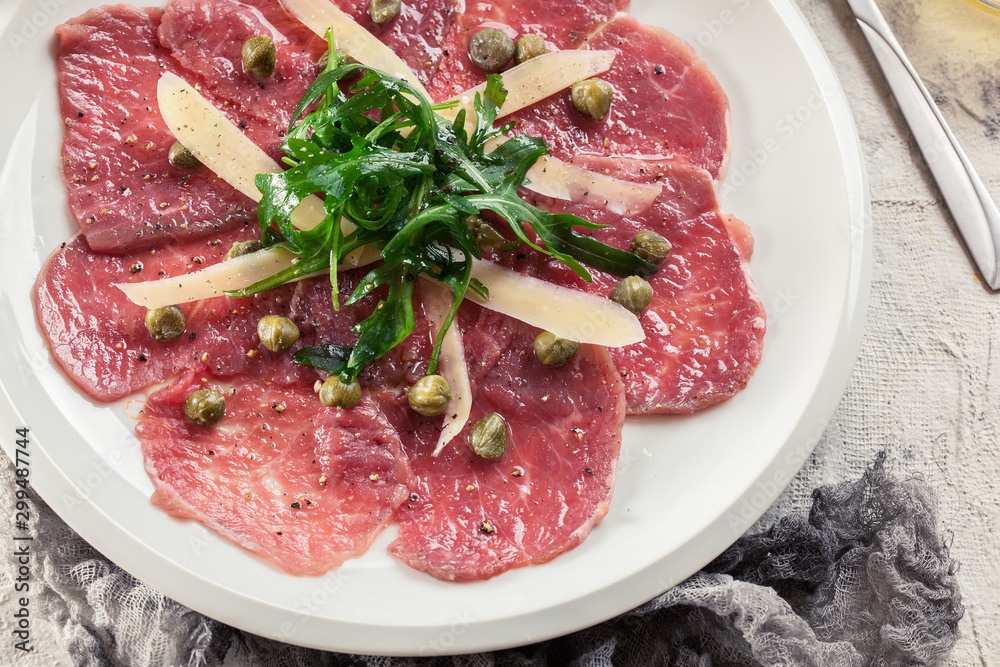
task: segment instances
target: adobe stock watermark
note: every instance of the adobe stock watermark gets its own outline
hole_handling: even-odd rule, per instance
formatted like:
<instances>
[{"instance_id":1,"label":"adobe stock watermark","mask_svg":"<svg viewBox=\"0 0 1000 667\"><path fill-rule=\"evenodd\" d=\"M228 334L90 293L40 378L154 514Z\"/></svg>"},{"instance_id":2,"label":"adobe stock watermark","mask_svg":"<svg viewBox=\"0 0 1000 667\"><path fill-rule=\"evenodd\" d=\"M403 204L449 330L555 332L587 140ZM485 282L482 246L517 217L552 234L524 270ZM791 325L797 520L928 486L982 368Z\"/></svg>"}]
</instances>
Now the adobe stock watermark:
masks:
<instances>
[{"instance_id":1,"label":"adobe stock watermark","mask_svg":"<svg viewBox=\"0 0 1000 667\"><path fill-rule=\"evenodd\" d=\"M22 16L19 22L15 20L12 25L8 38L8 42L15 54L36 37L41 34L59 13L61 8L69 4L71 0L37 0L34 6L35 12L28 9L26 14Z\"/></svg>"},{"instance_id":2,"label":"adobe stock watermark","mask_svg":"<svg viewBox=\"0 0 1000 667\"><path fill-rule=\"evenodd\" d=\"M467 632L474 620L467 610L453 611L450 624L434 637L423 643L420 647L418 653L423 656L445 654L453 647L458 639Z\"/></svg>"},{"instance_id":3,"label":"adobe stock watermark","mask_svg":"<svg viewBox=\"0 0 1000 667\"><path fill-rule=\"evenodd\" d=\"M703 50L709 47L724 35L728 27L736 23L740 14L748 9L751 4L751 0L731 0L732 8L726 8L720 11L716 17L703 21L701 30L689 40L699 56Z\"/></svg>"},{"instance_id":4,"label":"adobe stock watermark","mask_svg":"<svg viewBox=\"0 0 1000 667\"><path fill-rule=\"evenodd\" d=\"M312 589L310 593L301 597L290 609L297 617L295 622L287 620L281 623L277 632L270 634L271 638L283 642L291 642L296 635L299 627L308 623L343 589L346 580L342 570L335 570L322 577L320 584Z\"/></svg>"},{"instance_id":5,"label":"adobe stock watermark","mask_svg":"<svg viewBox=\"0 0 1000 667\"><path fill-rule=\"evenodd\" d=\"M89 498L109 479L116 474L118 469L134 456L140 456L139 450L140 446L138 440L128 433L121 435L118 445L104 457L92 462L88 469L77 471L74 483L74 492L62 492L60 499L63 511L67 512L74 511L79 506L84 504L84 500Z\"/></svg>"},{"instance_id":6,"label":"adobe stock watermark","mask_svg":"<svg viewBox=\"0 0 1000 667\"><path fill-rule=\"evenodd\" d=\"M774 133L749 152L738 164L732 164L720 188L720 195L725 196L731 195L748 184L765 166L799 131L810 123L826 106L824 93L818 87L809 88L808 93L804 100L775 122Z\"/></svg>"},{"instance_id":7,"label":"adobe stock watermark","mask_svg":"<svg viewBox=\"0 0 1000 667\"><path fill-rule=\"evenodd\" d=\"M46 369L51 367L52 363L49 354L43 348L34 346L22 351L24 353L17 359L17 369L19 380L25 384L38 377L39 373Z\"/></svg>"},{"instance_id":8,"label":"adobe stock watermark","mask_svg":"<svg viewBox=\"0 0 1000 667\"><path fill-rule=\"evenodd\" d=\"M801 298L791 287L776 290L767 310L769 317L787 314Z\"/></svg>"},{"instance_id":9,"label":"adobe stock watermark","mask_svg":"<svg viewBox=\"0 0 1000 667\"><path fill-rule=\"evenodd\" d=\"M737 508L727 514L726 522L736 539L743 534L748 523L755 521L771 505L773 501L789 483L811 454L822 438L829 425L829 421L823 420L818 423L818 428L812 437L797 444L786 452L783 458L784 465L769 476L759 479L743 496Z\"/></svg>"}]
</instances>

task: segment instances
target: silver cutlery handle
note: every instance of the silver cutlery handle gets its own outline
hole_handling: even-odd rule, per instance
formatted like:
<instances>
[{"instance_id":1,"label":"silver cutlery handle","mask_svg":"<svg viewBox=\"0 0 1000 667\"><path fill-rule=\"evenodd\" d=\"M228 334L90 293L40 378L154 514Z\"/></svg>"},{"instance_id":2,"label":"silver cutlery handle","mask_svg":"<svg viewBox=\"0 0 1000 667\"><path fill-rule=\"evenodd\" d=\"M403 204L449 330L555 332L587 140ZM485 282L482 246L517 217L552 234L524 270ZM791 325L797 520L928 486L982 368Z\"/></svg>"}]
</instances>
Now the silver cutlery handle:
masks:
<instances>
[{"instance_id":1,"label":"silver cutlery handle","mask_svg":"<svg viewBox=\"0 0 1000 667\"><path fill-rule=\"evenodd\" d=\"M879 11L873 4L866 3L863 12L855 5L855 13L862 30L867 38L930 170L980 272L991 289L1000 290L1000 212L970 161Z\"/></svg>"}]
</instances>

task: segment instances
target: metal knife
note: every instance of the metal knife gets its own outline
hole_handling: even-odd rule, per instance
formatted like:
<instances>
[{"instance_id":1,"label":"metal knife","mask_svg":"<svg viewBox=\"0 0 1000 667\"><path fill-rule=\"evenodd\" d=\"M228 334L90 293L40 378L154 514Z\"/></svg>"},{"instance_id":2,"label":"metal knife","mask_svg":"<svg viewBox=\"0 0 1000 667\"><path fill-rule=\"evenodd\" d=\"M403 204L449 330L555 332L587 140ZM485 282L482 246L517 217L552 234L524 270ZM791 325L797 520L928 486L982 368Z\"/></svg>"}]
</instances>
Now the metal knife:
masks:
<instances>
[{"instance_id":1,"label":"metal knife","mask_svg":"<svg viewBox=\"0 0 1000 667\"><path fill-rule=\"evenodd\" d=\"M902 112L909 125L980 274L992 290L1000 290L1000 212L971 163L908 59L877 6L873 0L847 0L877 59Z\"/></svg>"}]
</instances>

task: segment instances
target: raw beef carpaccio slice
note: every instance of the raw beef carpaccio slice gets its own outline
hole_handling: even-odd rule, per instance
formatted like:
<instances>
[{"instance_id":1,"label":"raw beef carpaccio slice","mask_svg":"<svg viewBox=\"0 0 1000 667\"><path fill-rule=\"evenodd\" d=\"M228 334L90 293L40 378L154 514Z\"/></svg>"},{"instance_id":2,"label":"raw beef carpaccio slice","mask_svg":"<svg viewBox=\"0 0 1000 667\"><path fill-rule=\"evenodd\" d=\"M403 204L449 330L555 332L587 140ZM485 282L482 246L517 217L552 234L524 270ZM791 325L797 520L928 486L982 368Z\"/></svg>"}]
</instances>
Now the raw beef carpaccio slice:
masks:
<instances>
[{"instance_id":1,"label":"raw beef carpaccio slice","mask_svg":"<svg viewBox=\"0 0 1000 667\"><path fill-rule=\"evenodd\" d=\"M422 419L407 406L406 389L424 374L431 347L427 324L421 316L419 289L415 331L387 356L367 367L358 379L400 435L406 457L415 476L412 494L396 514L402 530L389 551L403 562L445 580L485 579L515 567L544 562L577 545L606 513L613 486L625 412L623 384L605 349L585 344L571 363L548 369L535 359L531 343L539 330L468 302L462 307L457 323L461 328L474 396L470 423L437 458L432 456L440 433L441 419ZM302 327L300 313L310 313L319 341L346 344L351 340L350 325L362 315L337 313L328 307L329 286L313 281L296 297L294 318ZM503 415L509 424L507 453L495 463L481 459L473 453L467 439L472 423L491 411ZM345 292L353 287L352 276L346 276ZM482 531L486 520L494 532Z\"/></svg>"},{"instance_id":2,"label":"raw beef carpaccio slice","mask_svg":"<svg viewBox=\"0 0 1000 667\"><path fill-rule=\"evenodd\" d=\"M325 42L314 36L298 32L292 41L281 33L256 8L229 0L171 0L166 6L158 32L161 44L169 49L182 68L182 76L208 98L256 144L266 151L277 161L283 156L281 145L295 106L319 73L318 60L325 48ZM266 79L260 79L244 71L241 48L246 40L258 36L270 36L275 42L277 62L274 74Z\"/></svg>"},{"instance_id":3,"label":"raw beef carpaccio slice","mask_svg":"<svg viewBox=\"0 0 1000 667\"><path fill-rule=\"evenodd\" d=\"M397 433L368 398L352 410L337 410L321 406L309 382L287 385L239 380L224 386L213 383L206 374L191 370L176 383L150 396L137 428L149 474L156 486L151 502L173 516L197 520L241 546L255 552L283 570L296 575L318 576L367 550L374 538L391 520L395 509L409 496L413 479ZM204 387L214 387L226 396L226 416L212 428L195 425L183 417L183 402L191 392Z\"/></svg>"},{"instance_id":4,"label":"raw beef carpaccio slice","mask_svg":"<svg viewBox=\"0 0 1000 667\"><path fill-rule=\"evenodd\" d=\"M54 359L77 384L95 400L114 401L192 368L208 367L216 377L245 376L283 382L316 379L314 370L291 362L291 353L303 347L324 343L353 344L350 328L370 312L376 303L377 292L335 313L330 302L330 280L319 278L284 286L241 300L222 296L181 305L187 328L179 340L157 341L144 326L145 308L131 302L114 284L136 282L183 274L221 262L234 241L255 237L256 232L249 229L130 255L107 255L91 251L81 236L74 237L48 258L35 284L36 313ZM273 313L294 319L302 334L290 353L275 354L261 344L256 329L259 318ZM339 274L340 288L348 294L366 270L362 269Z\"/></svg>"},{"instance_id":5,"label":"raw beef carpaccio slice","mask_svg":"<svg viewBox=\"0 0 1000 667\"><path fill-rule=\"evenodd\" d=\"M767 318L747 269L753 242L745 225L736 218L720 213L712 177L702 169L665 162L600 158L580 164L636 182L658 182L664 189L651 208L639 214L619 216L599 207L532 197L537 204L558 213L571 213L608 227L591 232L594 237L612 246L628 248L636 233L646 228L666 237L672 249L656 274L648 279L655 296L640 318L647 339L634 345L609 350L623 377L629 414L687 414L725 400L742 389L752 376L761 356ZM523 259L495 257L524 272L587 291L609 296L621 278L593 270L594 282L586 283L560 263L524 253Z\"/></svg>"},{"instance_id":6,"label":"raw beef carpaccio slice","mask_svg":"<svg viewBox=\"0 0 1000 667\"><path fill-rule=\"evenodd\" d=\"M460 317L474 390L472 421L490 412L501 412L509 423L509 446L503 458L492 463L475 456L468 442L469 426L437 457L430 456L438 439L440 419L422 419L408 408L405 389L423 374L430 345L426 322L419 318L413 335L360 376L366 397L357 409L339 411L321 407L309 380L282 382L240 376L227 381L197 367L172 386L153 395L137 430L157 489L153 502L179 518L195 519L277 563L286 547L295 555L278 565L296 574L317 575L354 553L340 546L312 566L299 552L317 554L315 538L345 519L342 512L307 514L300 511L318 504L327 490L318 480L324 474L329 485L345 464L328 464L330 447L348 443L352 453L365 449L364 440L379 437L387 440L371 446L376 461L368 467L347 465L348 479L368 492L388 493L389 488L369 489L373 483L407 483L405 495L391 489L402 531L390 552L409 565L448 580L485 579L517 566L544 562L577 545L606 513L612 490L625 410L621 381L605 349L585 345L571 363L554 369L541 366L530 351L536 330L468 303ZM320 307L329 298L327 285L310 280L295 299L294 319L309 312L322 340L343 343L359 314L338 314ZM226 417L214 428L197 427L181 418L181 406L188 393L206 386L219 388L227 398ZM360 527L376 532L385 520L386 495L377 495L375 522ZM382 427L401 438L402 449L394 454ZM408 473L385 462L390 453ZM290 470L287 478L276 475L277 469Z\"/></svg>"},{"instance_id":7,"label":"raw beef carpaccio slice","mask_svg":"<svg viewBox=\"0 0 1000 667\"><path fill-rule=\"evenodd\" d=\"M575 49L581 47L592 33L609 21L628 4L628 0L596 0L592 2L581 2L577 0L553 0L546 2L535 0L504 0L497 2L467 2L463 12L456 17L443 43L447 57L441 61L430 83L429 91L436 100L448 99L482 82L486 75L471 62L468 52L469 41L475 33L484 28L499 28L514 40L528 32L542 36L550 50Z\"/></svg>"},{"instance_id":8,"label":"raw beef carpaccio slice","mask_svg":"<svg viewBox=\"0 0 1000 667\"><path fill-rule=\"evenodd\" d=\"M145 308L132 303L113 283L141 281L182 274L221 261L234 239L248 234L232 232L221 237L185 243L128 255L109 255L92 252L79 234L48 258L35 284L36 311L54 359L73 380L92 397L104 401L119 399L195 366L210 365L218 374L273 372L273 367L263 368L275 356L259 345L256 333L256 319L277 309L275 303L290 299L294 287L283 287L248 299L234 300L222 297L180 305L186 319L186 330L178 340L158 342L144 326Z\"/></svg>"},{"instance_id":9,"label":"raw beef carpaccio slice","mask_svg":"<svg viewBox=\"0 0 1000 667\"><path fill-rule=\"evenodd\" d=\"M703 168L719 179L725 173L731 146L728 99L710 70L687 43L659 28L644 25L627 15L620 15L588 41L587 49L611 49L617 54L610 70L599 77L616 88L609 114L601 121L585 116L573 107L568 94L557 94L512 116L515 132L543 137L549 144L555 157L570 161L579 156L628 156L669 159Z\"/></svg>"},{"instance_id":10,"label":"raw beef carpaccio slice","mask_svg":"<svg viewBox=\"0 0 1000 667\"><path fill-rule=\"evenodd\" d=\"M57 59L62 116L66 125L62 155L70 207L93 250L123 253L198 237L239 226L253 219L253 203L203 167L190 171L171 166L166 158L174 139L161 119L156 102L156 84L163 71L179 73L175 62L156 36L162 9L141 10L126 4L96 8L56 29L59 40Z\"/></svg>"},{"instance_id":11,"label":"raw beef carpaccio slice","mask_svg":"<svg viewBox=\"0 0 1000 667\"><path fill-rule=\"evenodd\" d=\"M475 401L468 426L438 457L431 456L438 439L440 420L423 420L402 404L392 419L402 435L404 448L417 479L414 495L399 509L400 537L390 545L389 552L406 564L445 580L487 579L515 567L543 563L579 544L607 511L613 488L625 412L621 380L605 349L585 344L571 361L557 368L544 367L533 355L532 342L538 330L467 303L462 312L462 327ZM468 442L469 429L475 421L492 411L503 415L509 427L507 452L497 461L486 461L473 453ZM391 395L379 401L388 404Z\"/></svg>"},{"instance_id":12,"label":"raw beef carpaccio slice","mask_svg":"<svg viewBox=\"0 0 1000 667\"><path fill-rule=\"evenodd\" d=\"M336 0L336 5L385 44L406 63L424 86L428 85L437 71L443 67L447 68L452 57L446 41L453 29L454 22L470 4L463 0L408 0L402 2L399 15L387 23L380 25L373 22L368 11L370 0ZM266 0L254 0L259 3Z\"/></svg>"}]
</instances>

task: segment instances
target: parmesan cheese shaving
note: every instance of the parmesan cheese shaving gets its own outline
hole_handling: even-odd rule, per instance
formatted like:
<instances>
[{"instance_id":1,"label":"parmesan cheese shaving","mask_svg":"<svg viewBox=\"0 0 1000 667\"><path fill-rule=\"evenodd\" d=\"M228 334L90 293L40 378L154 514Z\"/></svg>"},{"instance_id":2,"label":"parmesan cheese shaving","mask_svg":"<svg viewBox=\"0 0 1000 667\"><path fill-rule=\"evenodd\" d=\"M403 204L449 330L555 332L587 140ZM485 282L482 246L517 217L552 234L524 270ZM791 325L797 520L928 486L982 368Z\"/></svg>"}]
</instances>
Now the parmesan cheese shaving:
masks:
<instances>
[{"instance_id":1,"label":"parmesan cheese shaving","mask_svg":"<svg viewBox=\"0 0 1000 667\"><path fill-rule=\"evenodd\" d=\"M188 274L157 280L132 283L119 283L115 285L133 302L151 309L224 295L224 291L240 289L251 285L291 266L299 258L295 254L280 248L270 248L234 258Z\"/></svg>"},{"instance_id":2,"label":"parmesan cheese shaving","mask_svg":"<svg viewBox=\"0 0 1000 667\"><path fill-rule=\"evenodd\" d=\"M639 342L646 336L637 317L620 305L606 298L578 291L519 274L489 262L473 259L472 276L483 284L489 291L489 299L483 300L471 290L467 292L468 297L490 309L510 316L569 340L612 347L619 347Z\"/></svg>"},{"instance_id":3,"label":"parmesan cheese shaving","mask_svg":"<svg viewBox=\"0 0 1000 667\"><path fill-rule=\"evenodd\" d=\"M445 334L438 359L438 373L446 379L451 390L452 398L444 415L444 423L433 456L438 456L448 443L462 432L471 415L472 392L460 328L456 320ZM420 280L420 288L424 313L430 325L430 341L434 344L442 324L447 317L454 297L448 288L428 280Z\"/></svg>"},{"instance_id":4,"label":"parmesan cheese shaving","mask_svg":"<svg viewBox=\"0 0 1000 667\"><path fill-rule=\"evenodd\" d=\"M609 299L559 286L519 274L489 262L473 260L472 276L489 290L489 300L482 300L470 289L467 296L484 306L571 340L611 347L625 346L643 340L645 336L638 319L629 311ZM292 253L277 248L258 251L181 276L151 281L115 284L132 301L150 309L223 295L225 291L246 287L292 264L298 258Z\"/></svg>"},{"instance_id":5,"label":"parmesan cheese shaving","mask_svg":"<svg viewBox=\"0 0 1000 667\"><path fill-rule=\"evenodd\" d=\"M157 97L161 115L174 136L207 167L253 201L259 202L262 196L255 184L256 174L279 173L284 169L244 135L237 126L184 80L171 73L164 73L158 82ZM292 224L301 229L312 229L324 219L326 212L319 197L311 196L303 200L292 216ZM355 229L353 225L346 225L345 232Z\"/></svg>"},{"instance_id":6,"label":"parmesan cheese shaving","mask_svg":"<svg viewBox=\"0 0 1000 667\"><path fill-rule=\"evenodd\" d=\"M328 28L332 29L338 48L345 54L366 65L407 81L430 100L429 94L405 62L396 55L393 51L328 0L280 0L280 3L289 14L295 17L318 36L325 39Z\"/></svg>"},{"instance_id":7,"label":"parmesan cheese shaving","mask_svg":"<svg viewBox=\"0 0 1000 667\"><path fill-rule=\"evenodd\" d=\"M501 118L542 100L582 80L596 76L610 69L616 55L614 51L606 50L596 51L569 50L544 53L502 73L503 85L508 94L497 116ZM476 118L473 104L476 94L483 95L487 85L483 83L456 96L453 100L459 102L459 106L440 111L441 115L454 118L460 110L466 109L467 118Z\"/></svg>"},{"instance_id":8,"label":"parmesan cheese shaving","mask_svg":"<svg viewBox=\"0 0 1000 667\"><path fill-rule=\"evenodd\" d=\"M550 156L543 156L528 172L526 189L542 195L568 201L585 202L606 208L620 215L638 214L650 207L663 190L660 184L639 184L596 173L562 161ZM610 68L615 58L614 51L590 51L571 50L550 52L534 58L503 73L503 86L509 93L497 117L501 118L553 95L579 81L599 75ZM453 118L464 108L467 114L467 125L474 122L475 114L473 104L476 94L484 94L486 83L467 90L453 99L461 104L457 107L440 111L441 115ZM497 141L489 150L493 150L501 142Z\"/></svg>"},{"instance_id":9,"label":"parmesan cheese shaving","mask_svg":"<svg viewBox=\"0 0 1000 667\"><path fill-rule=\"evenodd\" d=\"M527 172L528 182L524 187L541 195L574 202L584 202L607 208L618 215L631 215L643 212L653 204L662 192L662 185L635 183L591 171L559 160L550 156L542 156Z\"/></svg>"},{"instance_id":10,"label":"parmesan cheese shaving","mask_svg":"<svg viewBox=\"0 0 1000 667\"><path fill-rule=\"evenodd\" d=\"M240 256L184 275L155 280L132 283L114 283L134 303L150 308L159 308L207 298L225 296L225 292L246 288L291 266L299 259L297 255L281 248L269 248ZM375 247L367 246L348 256L352 263L342 263L339 268L346 270L369 264L381 259L381 255ZM303 276L299 280L330 273L325 270Z\"/></svg>"},{"instance_id":11,"label":"parmesan cheese shaving","mask_svg":"<svg viewBox=\"0 0 1000 667\"><path fill-rule=\"evenodd\" d=\"M262 196L255 183L256 174L279 173L284 169L241 132L239 128L183 79L171 73L164 73L158 82L157 99L161 115L176 138L206 166L221 178L255 202L259 202ZM322 200L313 195L302 200L290 217L294 227L305 230L313 229L324 220L326 213ZM370 248L363 248L346 257L343 265L350 268L364 265L378 258L378 252ZM345 235L357 228L345 217L341 225Z\"/></svg>"}]
</instances>

